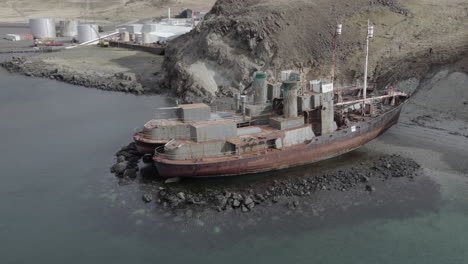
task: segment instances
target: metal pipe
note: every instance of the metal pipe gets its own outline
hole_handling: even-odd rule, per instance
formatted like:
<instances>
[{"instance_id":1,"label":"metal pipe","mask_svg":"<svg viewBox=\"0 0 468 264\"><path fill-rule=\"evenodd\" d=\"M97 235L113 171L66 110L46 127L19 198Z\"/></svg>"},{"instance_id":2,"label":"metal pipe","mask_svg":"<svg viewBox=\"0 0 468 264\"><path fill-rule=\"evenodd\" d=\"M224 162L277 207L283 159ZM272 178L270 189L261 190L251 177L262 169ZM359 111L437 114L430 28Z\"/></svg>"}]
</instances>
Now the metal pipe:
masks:
<instances>
[{"instance_id":1,"label":"metal pipe","mask_svg":"<svg viewBox=\"0 0 468 264\"><path fill-rule=\"evenodd\" d=\"M394 93L387 95L382 96L372 97L365 99L361 99L357 100L347 101L339 103L333 104L336 106L338 106L352 104L363 102L370 101L387 98L393 98L397 96L407 96L407 94L406 93L398 92L394 92Z\"/></svg>"},{"instance_id":2,"label":"metal pipe","mask_svg":"<svg viewBox=\"0 0 468 264\"><path fill-rule=\"evenodd\" d=\"M78 46L89 45L95 44L99 42L99 40L113 36L120 34L118 33L120 32L112 32L114 33L107 34L98 38L90 40L86 42L78 44L80 45ZM75 45L74 47L76 47Z\"/></svg>"}]
</instances>

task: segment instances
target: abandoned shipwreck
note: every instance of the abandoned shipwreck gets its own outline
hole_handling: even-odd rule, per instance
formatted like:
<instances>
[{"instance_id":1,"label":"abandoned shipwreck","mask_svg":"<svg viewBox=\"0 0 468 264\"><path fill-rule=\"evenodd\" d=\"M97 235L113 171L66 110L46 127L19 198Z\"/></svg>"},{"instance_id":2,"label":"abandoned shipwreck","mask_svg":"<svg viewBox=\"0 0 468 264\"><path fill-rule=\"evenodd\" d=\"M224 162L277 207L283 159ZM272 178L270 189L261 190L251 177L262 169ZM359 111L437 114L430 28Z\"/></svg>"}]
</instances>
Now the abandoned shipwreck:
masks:
<instances>
[{"instance_id":1,"label":"abandoned shipwreck","mask_svg":"<svg viewBox=\"0 0 468 264\"><path fill-rule=\"evenodd\" d=\"M205 177L239 175L280 169L314 162L333 157L348 152L361 146L383 133L398 121L401 109L409 95L390 88L380 90L363 87L333 88L333 83L317 80L308 81L308 85L301 85L300 74L293 71L283 71L281 75L281 81L267 81L267 73L256 71L253 82L253 94L249 96L236 94L234 110L230 112L219 112L205 104L185 104L157 110L155 119L150 121L133 137L140 152L154 154L153 160L161 177Z\"/></svg>"}]
</instances>

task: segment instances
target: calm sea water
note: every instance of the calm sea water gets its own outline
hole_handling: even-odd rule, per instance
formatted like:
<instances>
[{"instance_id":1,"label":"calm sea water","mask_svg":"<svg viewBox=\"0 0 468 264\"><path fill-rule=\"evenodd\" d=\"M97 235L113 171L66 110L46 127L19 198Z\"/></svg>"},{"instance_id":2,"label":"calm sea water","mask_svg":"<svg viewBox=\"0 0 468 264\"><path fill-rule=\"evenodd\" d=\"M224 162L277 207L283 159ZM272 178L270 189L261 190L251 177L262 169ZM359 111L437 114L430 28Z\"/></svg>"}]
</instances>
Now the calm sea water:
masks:
<instances>
[{"instance_id":1,"label":"calm sea water","mask_svg":"<svg viewBox=\"0 0 468 264\"><path fill-rule=\"evenodd\" d=\"M2 146L0 156L0 263L247 263L443 263L468 263L468 183L466 175L449 167L441 168L426 166L425 170L440 189L428 189L429 197L437 196L440 202L429 206L430 210L421 210L417 207L404 209L410 214L388 216L403 209L377 203L361 214L339 213L312 227L307 223L314 220L297 218L280 225L264 224L258 232L238 230L234 232L214 231L209 223L192 232L190 228L178 233L170 229L171 221L162 222L160 213L140 201L142 185L136 184L120 188L108 168L114 162L113 153L129 142L133 128L150 119L155 108L170 105L165 98L158 96L136 96L95 90L44 79L31 78L9 74L0 69L0 141ZM436 151L410 147L411 142L395 143L399 131L392 130L374 144L349 156L364 155L366 150L389 149L412 150L415 154ZM442 157L436 161L445 164ZM346 158L336 160L346 162Z\"/></svg>"}]
</instances>

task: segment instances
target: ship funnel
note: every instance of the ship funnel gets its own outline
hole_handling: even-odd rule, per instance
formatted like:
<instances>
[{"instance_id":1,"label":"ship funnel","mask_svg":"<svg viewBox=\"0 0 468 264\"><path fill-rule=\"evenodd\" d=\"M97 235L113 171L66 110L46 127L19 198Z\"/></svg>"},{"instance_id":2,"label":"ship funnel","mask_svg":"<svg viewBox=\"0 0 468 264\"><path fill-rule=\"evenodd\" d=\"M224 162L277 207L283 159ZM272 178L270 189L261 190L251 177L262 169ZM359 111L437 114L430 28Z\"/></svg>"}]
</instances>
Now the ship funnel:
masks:
<instances>
[{"instance_id":1,"label":"ship funnel","mask_svg":"<svg viewBox=\"0 0 468 264\"><path fill-rule=\"evenodd\" d=\"M281 88L283 92L283 103L284 105L283 110L285 118L293 118L298 116L297 99L298 82L296 81L287 81L283 83Z\"/></svg>"},{"instance_id":2,"label":"ship funnel","mask_svg":"<svg viewBox=\"0 0 468 264\"><path fill-rule=\"evenodd\" d=\"M243 96L240 96L241 109L241 113L242 113L244 119L245 119L246 111L247 98L244 94Z\"/></svg>"},{"instance_id":3,"label":"ship funnel","mask_svg":"<svg viewBox=\"0 0 468 264\"><path fill-rule=\"evenodd\" d=\"M234 94L235 106L235 111L237 112L241 110L240 107L240 100L241 96L240 93L236 93Z\"/></svg>"},{"instance_id":4,"label":"ship funnel","mask_svg":"<svg viewBox=\"0 0 468 264\"><path fill-rule=\"evenodd\" d=\"M267 102L267 91L268 87L267 80L267 74L264 72L259 71L255 73L254 78L253 84L252 84L254 92L254 103L257 104L262 104Z\"/></svg>"}]
</instances>

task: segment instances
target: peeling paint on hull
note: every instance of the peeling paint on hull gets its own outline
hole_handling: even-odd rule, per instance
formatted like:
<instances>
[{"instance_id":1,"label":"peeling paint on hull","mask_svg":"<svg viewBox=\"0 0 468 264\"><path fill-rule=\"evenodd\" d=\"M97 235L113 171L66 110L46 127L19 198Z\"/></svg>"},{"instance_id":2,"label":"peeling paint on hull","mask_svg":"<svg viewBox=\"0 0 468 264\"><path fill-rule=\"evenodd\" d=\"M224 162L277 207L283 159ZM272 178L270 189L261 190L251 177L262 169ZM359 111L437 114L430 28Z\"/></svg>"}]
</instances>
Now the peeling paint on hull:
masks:
<instances>
[{"instance_id":1,"label":"peeling paint on hull","mask_svg":"<svg viewBox=\"0 0 468 264\"><path fill-rule=\"evenodd\" d=\"M154 154L155 148L160 147L158 146L162 146L167 142L154 141L146 139L138 133L135 133L133 137L137 150L142 154Z\"/></svg>"},{"instance_id":2,"label":"peeling paint on hull","mask_svg":"<svg viewBox=\"0 0 468 264\"><path fill-rule=\"evenodd\" d=\"M398 122L403 103L389 111L369 121L356 124L356 129L354 132L350 129L336 131L329 135L320 136L315 138L309 143L280 150L271 151L257 155L253 155L244 157L234 157L215 159L196 161L191 160L179 161L165 159L159 156L154 157L155 164L158 170L159 175L166 178L175 177L191 178L192 177L208 177L229 176L255 173L282 169L316 162L337 156L348 152L358 148L382 134L392 126Z\"/></svg>"}]
</instances>

